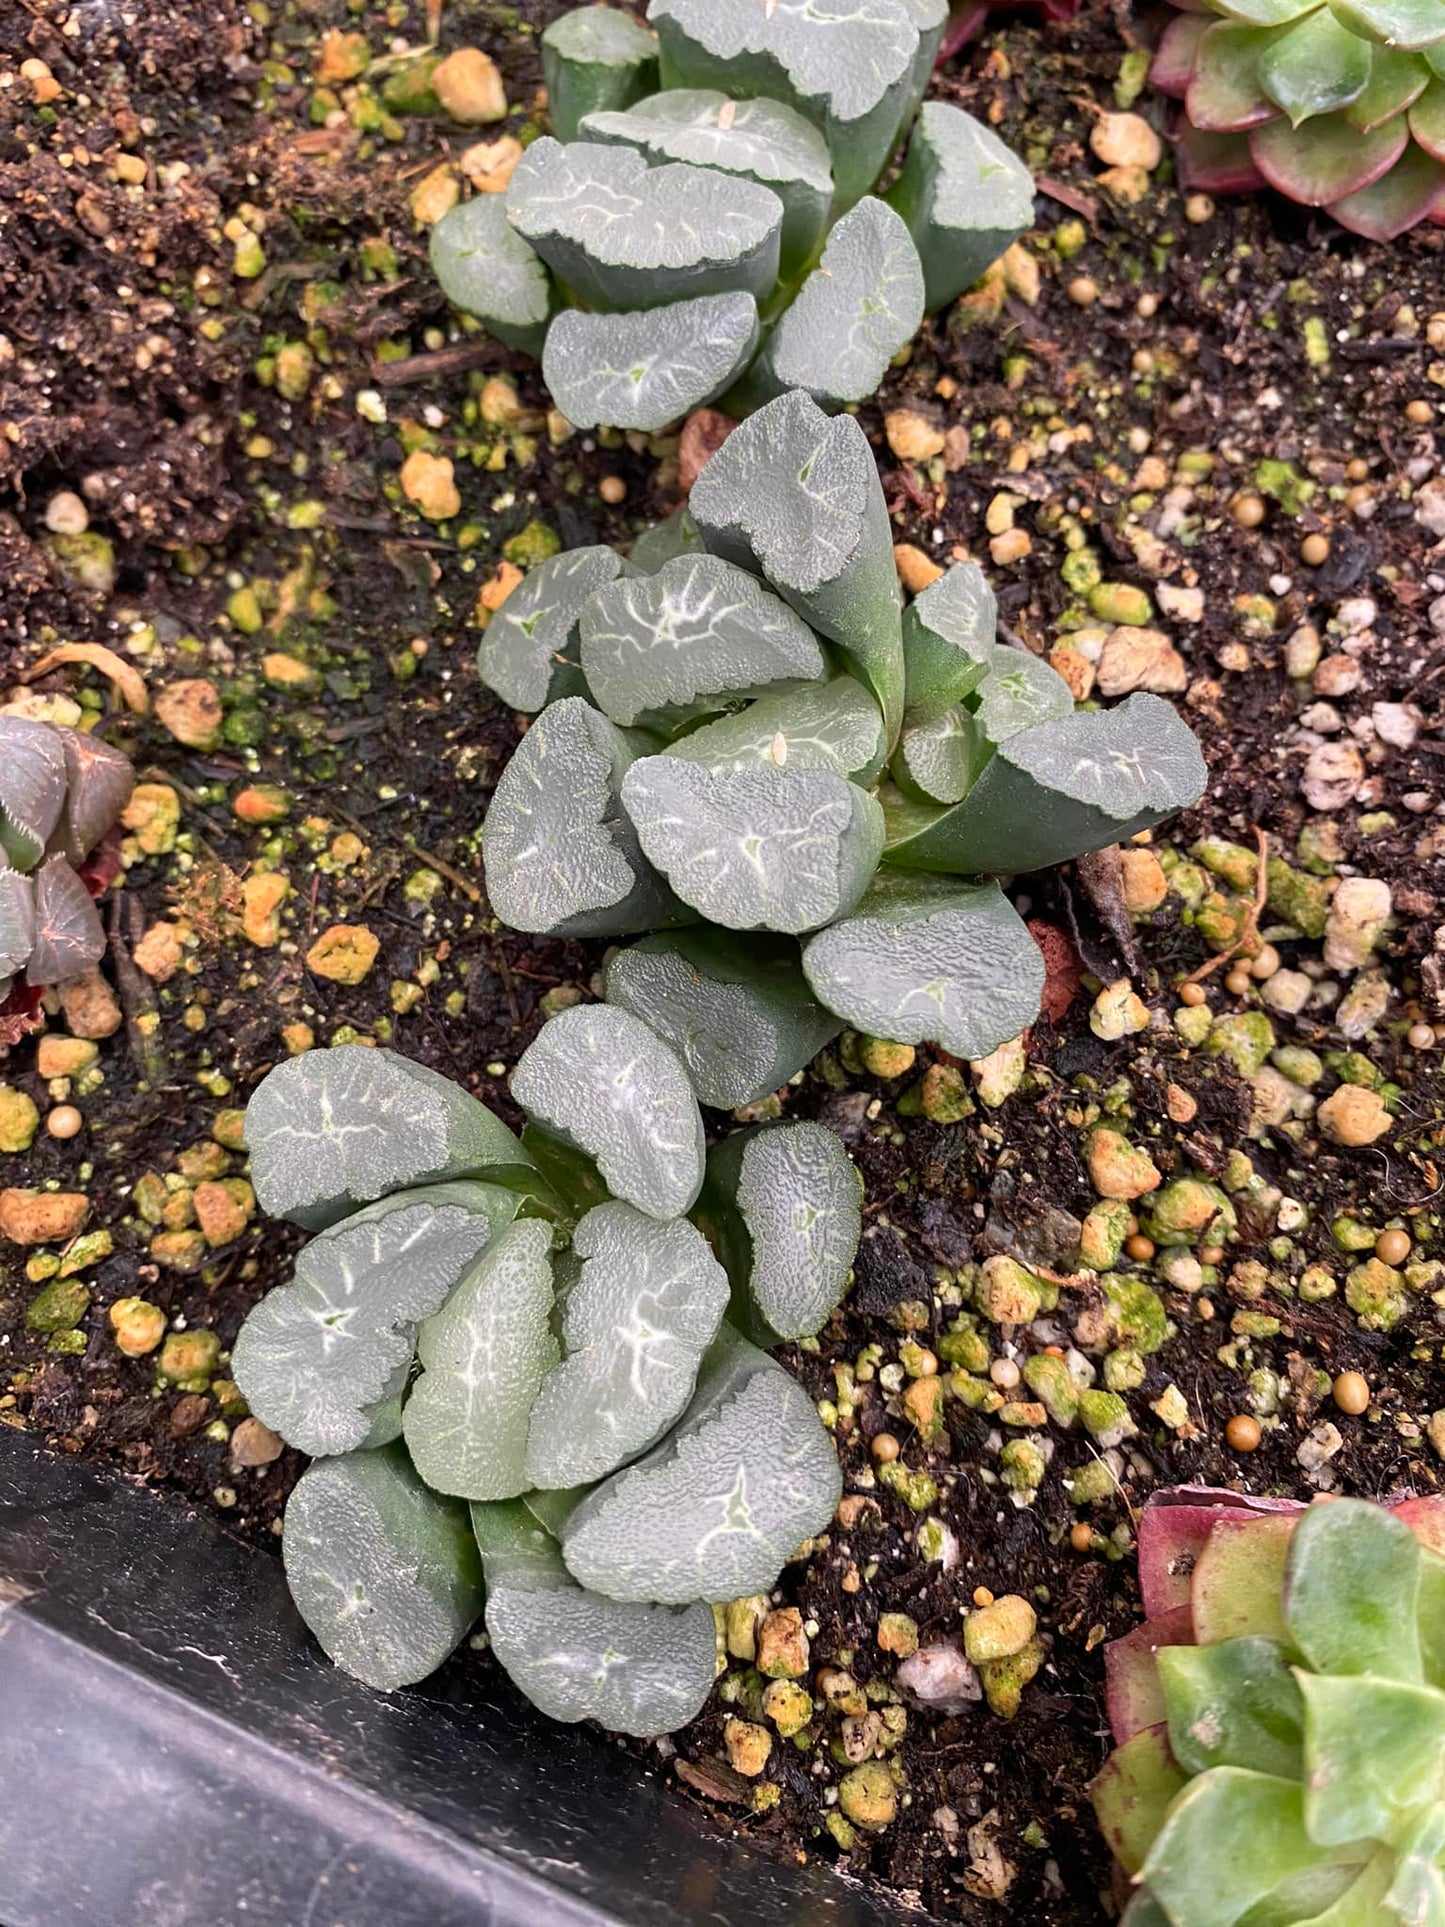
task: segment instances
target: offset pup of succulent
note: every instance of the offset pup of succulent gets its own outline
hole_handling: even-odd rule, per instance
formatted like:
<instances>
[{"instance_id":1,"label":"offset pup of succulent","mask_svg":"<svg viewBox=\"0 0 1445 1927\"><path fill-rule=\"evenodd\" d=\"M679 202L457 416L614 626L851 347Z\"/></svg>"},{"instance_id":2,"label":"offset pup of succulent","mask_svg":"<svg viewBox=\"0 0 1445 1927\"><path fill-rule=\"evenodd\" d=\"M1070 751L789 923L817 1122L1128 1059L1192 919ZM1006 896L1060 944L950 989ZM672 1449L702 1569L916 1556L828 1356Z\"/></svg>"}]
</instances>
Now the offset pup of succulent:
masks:
<instances>
[{"instance_id":1,"label":"offset pup of succulent","mask_svg":"<svg viewBox=\"0 0 1445 1927\"><path fill-rule=\"evenodd\" d=\"M1139 1573L1147 1620L1107 1649L1109 1713L1117 1748L1093 1785L1094 1806L1128 1889L1127 1927L1233 1927L1233 1923L1317 1922L1319 1927L1414 1927L1445 1919L1445 1499L1411 1499L1390 1509L1348 1498L1301 1506L1209 1489L1180 1488L1152 1498L1139 1523Z\"/></svg>"},{"instance_id":2,"label":"offset pup of succulent","mask_svg":"<svg viewBox=\"0 0 1445 1927\"><path fill-rule=\"evenodd\" d=\"M801 1069L842 1024L901 1042L931 1041L973 1060L1020 1034L1037 1017L1044 970L1037 946L993 877L1040 868L1132 836L1199 798L1207 775L1195 738L1166 701L1138 693L1111 711L1076 710L1066 683L1046 663L995 642L995 600L975 564L955 564L901 612L888 516L868 439L852 417L830 417L798 391L769 403L735 430L693 486L690 509L638 541L629 561L602 547L561 554L532 571L492 618L478 653L481 677L512 706L538 714L498 781L482 831L489 900L503 921L530 933L614 937L651 933L607 962L607 996L640 1016L679 1051L704 1102L729 1107L756 1101Z\"/></svg>"},{"instance_id":3,"label":"offset pup of succulent","mask_svg":"<svg viewBox=\"0 0 1445 1927\"><path fill-rule=\"evenodd\" d=\"M646 1735L682 1725L701 1708L715 1676L714 1604L768 1590L796 1548L827 1525L842 1489L836 1454L809 1397L758 1345L817 1332L846 1290L861 1228L861 1183L838 1137L812 1123L784 1123L726 1138L708 1156L697 1098L682 1058L632 1010L593 1004L555 1016L519 1060L512 1089L530 1117L521 1139L453 1083L397 1055L351 1045L313 1052L273 1069L253 1094L245 1120L253 1183L263 1208L314 1230L292 1274L250 1313L233 1348L232 1371L254 1414L314 1460L288 1501L282 1550L300 1614L337 1665L385 1691L422 1679L444 1661L482 1612L496 1655L519 1688L549 1715Z\"/></svg>"},{"instance_id":4,"label":"offset pup of succulent","mask_svg":"<svg viewBox=\"0 0 1445 1927\"><path fill-rule=\"evenodd\" d=\"M1370 239L1389 240L1425 218L1445 223L1445 6L1438 0L1193 0L1167 28L1151 71L1153 83L1184 103L1177 141L1185 185L1210 191L1243 192L1270 185L1297 202L1323 207L1345 227Z\"/></svg>"},{"instance_id":5,"label":"offset pup of succulent","mask_svg":"<svg viewBox=\"0 0 1445 1927\"><path fill-rule=\"evenodd\" d=\"M121 815L134 787L134 771L122 751L75 729L10 715L0 716L0 1003L22 975L29 989L63 983L82 975L102 958L107 942L90 890L77 869Z\"/></svg>"},{"instance_id":6,"label":"offset pup of succulent","mask_svg":"<svg viewBox=\"0 0 1445 1927\"><path fill-rule=\"evenodd\" d=\"M944 0L837 0L825 10L794 0L650 0L651 32L611 8L588 6L557 19L541 37L554 133L529 147L503 196L484 194L451 210L433 229L432 265L448 298L508 344L538 355L556 406L576 425L655 431L719 396L738 415L790 387L804 388L831 409L866 398L929 313L968 287L1033 221L1029 173L989 129L950 104L921 102L947 14ZM901 178L881 199L871 193L908 125L913 127Z\"/></svg>"}]
</instances>

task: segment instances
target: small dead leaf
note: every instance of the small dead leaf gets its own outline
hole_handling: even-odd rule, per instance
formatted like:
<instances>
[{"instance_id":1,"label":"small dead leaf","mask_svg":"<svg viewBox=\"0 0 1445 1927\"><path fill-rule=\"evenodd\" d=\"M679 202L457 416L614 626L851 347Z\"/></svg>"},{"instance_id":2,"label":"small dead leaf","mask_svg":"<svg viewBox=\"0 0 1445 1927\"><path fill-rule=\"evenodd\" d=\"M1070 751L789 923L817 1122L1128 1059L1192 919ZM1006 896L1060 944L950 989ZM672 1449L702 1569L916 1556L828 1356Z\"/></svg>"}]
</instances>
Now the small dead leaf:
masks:
<instances>
[{"instance_id":1,"label":"small dead leaf","mask_svg":"<svg viewBox=\"0 0 1445 1927\"><path fill-rule=\"evenodd\" d=\"M150 699L144 679L136 668L110 649L100 644L68 643L54 648L23 674L22 680L33 681L53 668L70 663L84 663L96 668L110 680L128 709L134 714L145 715L150 712Z\"/></svg>"}]
</instances>

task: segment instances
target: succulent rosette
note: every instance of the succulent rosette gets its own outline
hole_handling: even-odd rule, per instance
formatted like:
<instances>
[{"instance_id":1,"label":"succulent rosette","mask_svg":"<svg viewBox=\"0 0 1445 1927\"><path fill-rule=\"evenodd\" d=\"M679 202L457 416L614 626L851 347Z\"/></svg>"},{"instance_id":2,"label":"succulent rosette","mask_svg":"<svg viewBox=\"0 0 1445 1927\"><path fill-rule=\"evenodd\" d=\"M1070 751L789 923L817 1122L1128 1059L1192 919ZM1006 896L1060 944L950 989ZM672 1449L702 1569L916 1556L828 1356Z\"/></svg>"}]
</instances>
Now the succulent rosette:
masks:
<instances>
[{"instance_id":1,"label":"succulent rosette","mask_svg":"<svg viewBox=\"0 0 1445 1927\"><path fill-rule=\"evenodd\" d=\"M1182 10L1166 30L1150 74L1154 84L1183 103L1183 120L1176 136L1183 179L1193 189L1243 193L1267 184L1299 203L1326 209L1341 225L1369 239L1388 240L1426 218L1445 223L1445 0L1175 0Z\"/></svg>"},{"instance_id":2,"label":"succulent rosette","mask_svg":"<svg viewBox=\"0 0 1445 1927\"><path fill-rule=\"evenodd\" d=\"M1348 1498L1299 1505L1206 1488L1178 1488L1152 1498L1139 1521L1139 1575L1147 1620L1106 1650L1109 1718L1117 1747L1093 1785L1094 1807L1127 1889L1126 1927L1427 1927L1445 1914L1445 1497L1412 1498L1390 1508Z\"/></svg>"}]
</instances>

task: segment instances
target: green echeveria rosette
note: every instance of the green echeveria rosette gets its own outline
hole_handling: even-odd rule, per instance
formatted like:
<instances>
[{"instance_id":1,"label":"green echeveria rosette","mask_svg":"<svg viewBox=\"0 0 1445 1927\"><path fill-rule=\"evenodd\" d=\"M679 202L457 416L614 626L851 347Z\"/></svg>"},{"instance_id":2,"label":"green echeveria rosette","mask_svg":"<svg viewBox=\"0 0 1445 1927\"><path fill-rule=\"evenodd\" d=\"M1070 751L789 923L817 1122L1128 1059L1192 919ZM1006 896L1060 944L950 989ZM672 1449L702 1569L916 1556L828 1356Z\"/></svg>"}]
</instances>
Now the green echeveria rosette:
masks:
<instances>
[{"instance_id":1,"label":"green echeveria rosette","mask_svg":"<svg viewBox=\"0 0 1445 1927\"><path fill-rule=\"evenodd\" d=\"M1128 1892L1125 1927L1429 1927L1445 1916L1445 1498L1410 1499L1392 1508L1346 1498L1303 1506L1206 1488L1158 1494L1143 1513L1139 1533L1140 1583L1148 1619L1106 1650L1109 1716L1117 1747L1093 1785L1094 1806Z\"/></svg>"},{"instance_id":2,"label":"green echeveria rosette","mask_svg":"<svg viewBox=\"0 0 1445 1927\"><path fill-rule=\"evenodd\" d=\"M1150 73L1154 84L1183 103L1183 121L1177 135L1181 172L1188 187L1238 193L1269 185L1299 203L1324 208L1345 227L1369 239L1389 240L1424 219L1445 224L1445 4L1440 0L1190 0L1166 31Z\"/></svg>"}]
</instances>

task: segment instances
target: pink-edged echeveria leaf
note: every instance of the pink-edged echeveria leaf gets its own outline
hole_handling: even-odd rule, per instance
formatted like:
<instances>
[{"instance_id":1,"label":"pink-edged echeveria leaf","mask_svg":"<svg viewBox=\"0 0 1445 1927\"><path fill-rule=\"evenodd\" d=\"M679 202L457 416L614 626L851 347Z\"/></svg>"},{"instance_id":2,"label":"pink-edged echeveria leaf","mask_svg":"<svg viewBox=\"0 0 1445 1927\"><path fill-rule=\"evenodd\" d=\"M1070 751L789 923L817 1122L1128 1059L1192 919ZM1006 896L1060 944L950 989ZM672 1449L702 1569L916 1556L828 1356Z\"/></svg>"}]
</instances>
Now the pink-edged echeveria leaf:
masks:
<instances>
[{"instance_id":1,"label":"pink-edged echeveria leaf","mask_svg":"<svg viewBox=\"0 0 1445 1927\"><path fill-rule=\"evenodd\" d=\"M1092 1783L1090 1792L1100 1830L1125 1874L1137 1875L1176 1797L1188 1782L1170 1752L1166 1727L1162 1724L1141 1731L1116 1748Z\"/></svg>"},{"instance_id":2,"label":"pink-edged echeveria leaf","mask_svg":"<svg viewBox=\"0 0 1445 1927\"><path fill-rule=\"evenodd\" d=\"M1196 129L1183 122L1174 135L1177 162L1181 181L1186 190L1210 193L1253 193L1267 184L1254 164L1247 133L1217 133Z\"/></svg>"},{"instance_id":3,"label":"pink-edged echeveria leaf","mask_svg":"<svg viewBox=\"0 0 1445 1927\"><path fill-rule=\"evenodd\" d=\"M1385 176L1359 192L1329 204L1327 212L1344 228L1371 240L1388 242L1426 218L1445 224L1445 164L1430 157L1422 148L1413 146Z\"/></svg>"},{"instance_id":4,"label":"pink-edged echeveria leaf","mask_svg":"<svg viewBox=\"0 0 1445 1927\"><path fill-rule=\"evenodd\" d=\"M1233 1637L1256 1635L1284 1640L1289 1638L1281 1607L1286 1560L1291 1537L1302 1514L1280 1514L1220 1520L1212 1532L1194 1567L1191 1594L1196 1640L1209 1645Z\"/></svg>"},{"instance_id":5,"label":"pink-edged echeveria leaf","mask_svg":"<svg viewBox=\"0 0 1445 1927\"><path fill-rule=\"evenodd\" d=\"M1186 97L1200 41L1214 23L1212 16L1201 14L1182 14L1170 21L1162 37L1149 72L1150 84L1172 98L1182 100Z\"/></svg>"},{"instance_id":6,"label":"pink-edged echeveria leaf","mask_svg":"<svg viewBox=\"0 0 1445 1927\"><path fill-rule=\"evenodd\" d=\"M1436 79L1411 107L1408 116L1410 132L1421 148L1436 161L1445 161L1445 80Z\"/></svg>"},{"instance_id":7,"label":"pink-edged echeveria leaf","mask_svg":"<svg viewBox=\"0 0 1445 1927\"><path fill-rule=\"evenodd\" d=\"M1259 72L1262 55L1287 29L1252 27L1227 20L1213 24L1199 41L1186 97L1186 109L1191 126L1208 131L1240 131L1275 120L1278 111L1260 86Z\"/></svg>"},{"instance_id":8,"label":"pink-edged echeveria leaf","mask_svg":"<svg viewBox=\"0 0 1445 1927\"><path fill-rule=\"evenodd\" d=\"M1294 129L1282 118L1251 131L1250 142L1253 160L1268 184L1305 206L1325 206L1365 189L1388 172L1402 156L1408 141L1408 129L1403 114L1364 136L1339 114L1320 117L1303 128Z\"/></svg>"},{"instance_id":9,"label":"pink-edged echeveria leaf","mask_svg":"<svg viewBox=\"0 0 1445 1927\"><path fill-rule=\"evenodd\" d=\"M1445 39L1445 11L1438 0L1332 0L1333 9L1349 27L1372 40L1388 47L1412 51L1438 47Z\"/></svg>"},{"instance_id":10,"label":"pink-edged echeveria leaf","mask_svg":"<svg viewBox=\"0 0 1445 1927\"><path fill-rule=\"evenodd\" d=\"M1370 78L1366 88L1344 111L1350 124L1363 132L1371 131L1412 106L1429 84L1432 70L1421 57L1375 47L1372 51Z\"/></svg>"},{"instance_id":11,"label":"pink-edged echeveria leaf","mask_svg":"<svg viewBox=\"0 0 1445 1927\"><path fill-rule=\"evenodd\" d=\"M1322 7L1291 26L1259 56L1259 81L1264 92L1288 117L1294 128L1311 119L1346 108L1365 91L1371 76L1372 50L1369 42L1340 25L1328 7Z\"/></svg>"},{"instance_id":12,"label":"pink-edged echeveria leaf","mask_svg":"<svg viewBox=\"0 0 1445 1927\"><path fill-rule=\"evenodd\" d=\"M1156 1659L1160 1648L1193 1644L1192 1614L1187 1602L1142 1623L1126 1635L1109 1643L1105 1648L1106 1706L1115 1743L1122 1744L1136 1733L1163 1722L1167 1713Z\"/></svg>"},{"instance_id":13,"label":"pink-edged echeveria leaf","mask_svg":"<svg viewBox=\"0 0 1445 1927\"><path fill-rule=\"evenodd\" d=\"M1217 0L1211 9L1233 20L1258 27L1271 27L1290 24L1318 9L1321 0Z\"/></svg>"},{"instance_id":14,"label":"pink-edged echeveria leaf","mask_svg":"<svg viewBox=\"0 0 1445 1927\"><path fill-rule=\"evenodd\" d=\"M1138 1533L1139 1580L1145 1613L1151 1618L1189 1601L1193 1569L1214 1525L1220 1520L1279 1512L1292 1513L1302 1510L1298 1501L1262 1498L1224 1488L1204 1486L1179 1486L1159 1489L1151 1495L1140 1518Z\"/></svg>"}]
</instances>

